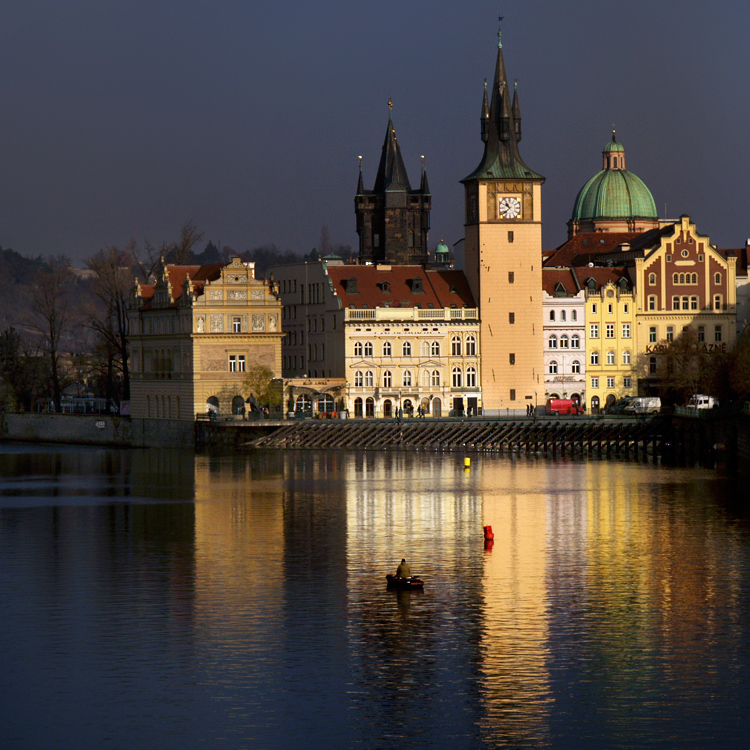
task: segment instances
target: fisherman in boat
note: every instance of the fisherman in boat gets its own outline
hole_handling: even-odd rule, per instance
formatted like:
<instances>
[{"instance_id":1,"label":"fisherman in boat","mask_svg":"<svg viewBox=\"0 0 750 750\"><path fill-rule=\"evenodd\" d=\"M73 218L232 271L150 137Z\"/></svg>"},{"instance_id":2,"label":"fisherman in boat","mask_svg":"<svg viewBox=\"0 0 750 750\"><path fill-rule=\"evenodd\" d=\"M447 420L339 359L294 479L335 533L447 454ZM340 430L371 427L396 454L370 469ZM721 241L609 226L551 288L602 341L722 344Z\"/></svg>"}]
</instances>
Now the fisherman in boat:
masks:
<instances>
[{"instance_id":1,"label":"fisherman in boat","mask_svg":"<svg viewBox=\"0 0 750 750\"><path fill-rule=\"evenodd\" d=\"M402 578L407 578L411 577L411 573L409 564L407 563L405 559L402 559L400 564L397 569L396 576Z\"/></svg>"}]
</instances>

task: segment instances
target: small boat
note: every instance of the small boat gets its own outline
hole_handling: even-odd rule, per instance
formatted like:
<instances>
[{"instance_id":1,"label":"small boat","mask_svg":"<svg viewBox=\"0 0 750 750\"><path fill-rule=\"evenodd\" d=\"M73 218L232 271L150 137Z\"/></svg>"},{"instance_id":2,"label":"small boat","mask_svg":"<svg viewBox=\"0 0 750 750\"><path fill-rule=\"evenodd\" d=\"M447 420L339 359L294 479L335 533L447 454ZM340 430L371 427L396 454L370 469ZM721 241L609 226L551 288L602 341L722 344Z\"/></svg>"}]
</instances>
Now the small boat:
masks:
<instances>
[{"instance_id":1,"label":"small boat","mask_svg":"<svg viewBox=\"0 0 750 750\"><path fill-rule=\"evenodd\" d=\"M420 589L424 587L424 582L420 579L414 576L408 577L401 577L391 574L387 574L386 577L388 587L403 589Z\"/></svg>"}]
</instances>

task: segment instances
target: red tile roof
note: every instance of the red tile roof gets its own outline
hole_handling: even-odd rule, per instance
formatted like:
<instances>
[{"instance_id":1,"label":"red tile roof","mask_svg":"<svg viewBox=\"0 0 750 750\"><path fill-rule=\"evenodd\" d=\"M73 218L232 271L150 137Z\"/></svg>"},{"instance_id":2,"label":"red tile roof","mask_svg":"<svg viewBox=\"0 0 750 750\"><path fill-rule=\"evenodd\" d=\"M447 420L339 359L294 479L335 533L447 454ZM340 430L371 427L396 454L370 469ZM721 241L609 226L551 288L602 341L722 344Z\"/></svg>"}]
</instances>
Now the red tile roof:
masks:
<instances>
[{"instance_id":1,"label":"red tile roof","mask_svg":"<svg viewBox=\"0 0 750 750\"><path fill-rule=\"evenodd\" d=\"M476 305L463 271L448 269L426 269L421 266L371 266L329 265L326 270L332 280L335 292L341 300L343 306L360 309L386 306L397 307L418 307L429 309L475 307ZM422 279L422 291L417 293L413 279ZM346 281L350 279L356 279L356 293L351 292L353 286Z\"/></svg>"},{"instance_id":2,"label":"red tile roof","mask_svg":"<svg viewBox=\"0 0 750 750\"><path fill-rule=\"evenodd\" d=\"M196 265L184 266L167 264L167 269L173 297L172 307L176 307L182 292L182 287L188 274L193 284L195 297L201 296L206 282L218 279L225 264L220 263L201 266ZM155 289L155 284L141 285L141 292L143 301L142 310L146 310L150 308Z\"/></svg>"},{"instance_id":3,"label":"red tile roof","mask_svg":"<svg viewBox=\"0 0 750 750\"><path fill-rule=\"evenodd\" d=\"M571 268L543 268L542 273L543 289L550 295L555 295L557 284L562 284L565 290L569 294L574 295L580 291L579 287L576 284L576 278Z\"/></svg>"},{"instance_id":4,"label":"red tile roof","mask_svg":"<svg viewBox=\"0 0 750 750\"><path fill-rule=\"evenodd\" d=\"M644 233L615 233L597 232L595 233L579 233L557 248L550 251L545 251L543 263L546 266L553 266L562 267L574 265L576 257L594 255L611 252L622 242L631 242Z\"/></svg>"}]
</instances>

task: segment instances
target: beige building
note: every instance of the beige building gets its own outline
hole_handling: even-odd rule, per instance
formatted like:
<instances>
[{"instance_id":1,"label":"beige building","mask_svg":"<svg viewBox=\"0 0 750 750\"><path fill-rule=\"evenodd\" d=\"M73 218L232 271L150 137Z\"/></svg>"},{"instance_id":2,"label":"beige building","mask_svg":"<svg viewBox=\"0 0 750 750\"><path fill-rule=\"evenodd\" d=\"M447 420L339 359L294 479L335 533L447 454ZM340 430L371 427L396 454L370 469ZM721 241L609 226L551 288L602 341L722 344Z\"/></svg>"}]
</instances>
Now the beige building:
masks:
<instances>
[{"instance_id":1,"label":"beige building","mask_svg":"<svg viewBox=\"0 0 750 750\"><path fill-rule=\"evenodd\" d=\"M213 413L243 415L248 394L245 381L249 369L257 364L265 366L277 377L281 376L282 307L275 289L265 281L254 279L254 266L235 257L230 263L205 266L185 266L167 265L162 258L155 283L136 287L130 312L131 389L131 413L134 418L194 420L197 414Z\"/></svg>"},{"instance_id":2,"label":"beige building","mask_svg":"<svg viewBox=\"0 0 750 750\"><path fill-rule=\"evenodd\" d=\"M271 269L284 303L285 326L289 331L282 355L288 409L297 412L347 411L352 417L395 417L399 414L433 416L476 413L482 408L478 314L463 272L446 269L427 269L421 266L345 265L339 261L278 266Z\"/></svg>"},{"instance_id":3,"label":"beige building","mask_svg":"<svg viewBox=\"0 0 750 750\"><path fill-rule=\"evenodd\" d=\"M510 409L518 412L542 398L545 390L543 353L544 347L542 311L542 233L541 188L544 178L527 167L519 155L518 145L522 135L519 99L507 84L502 48L499 43L491 101L485 92L481 122L481 135L486 148L480 165L462 181L465 187L465 268L471 290L481 312L482 372L482 390L486 414L498 414Z\"/></svg>"}]
</instances>

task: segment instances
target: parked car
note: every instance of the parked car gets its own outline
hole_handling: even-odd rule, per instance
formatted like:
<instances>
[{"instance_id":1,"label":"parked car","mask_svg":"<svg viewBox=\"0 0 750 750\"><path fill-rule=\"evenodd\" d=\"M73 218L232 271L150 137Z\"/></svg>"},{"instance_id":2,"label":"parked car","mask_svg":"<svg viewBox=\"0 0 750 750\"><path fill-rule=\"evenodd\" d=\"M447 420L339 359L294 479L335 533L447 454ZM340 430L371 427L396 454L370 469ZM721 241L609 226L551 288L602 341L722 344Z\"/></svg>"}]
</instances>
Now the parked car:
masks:
<instances>
[{"instance_id":1,"label":"parked car","mask_svg":"<svg viewBox=\"0 0 750 750\"><path fill-rule=\"evenodd\" d=\"M710 409L719 407L719 401L715 397L699 394L697 394L688 400L687 406L688 408L701 409Z\"/></svg>"},{"instance_id":2,"label":"parked car","mask_svg":"<svg viewBox=\"0 0 750 750\"><path fill-rule=\"evenodd\" d=\"M624 412L628 414L655 414L660 412L661 408L661 399L657 396L655 397L636 397L624 408Z\"/></svg>"},{"instance_id":3,"label":"parked car","mask_svg":"<svg viewBox=\"0 0 750 750\"><path fill-rule=\"evenodd\" d=\"M624 414L628 405L631 404L634 399L631 395L627 397L624 397L619 401L609 408L607 410L607 414L614 415L620 414Z\"/></svg>"},{"instance_id":4,"label":"parked car","mask_svg":"<svg viewBox=\"0 0 750 750\"><path fill-rule=\"evenodd\" d=\"M554 399L552 398L547 400L545 410L546 414L551 415L567 415L565 414L576 415L582 413L583 409L579 403L572 399Z\"/></svg>"}]
</instances>

